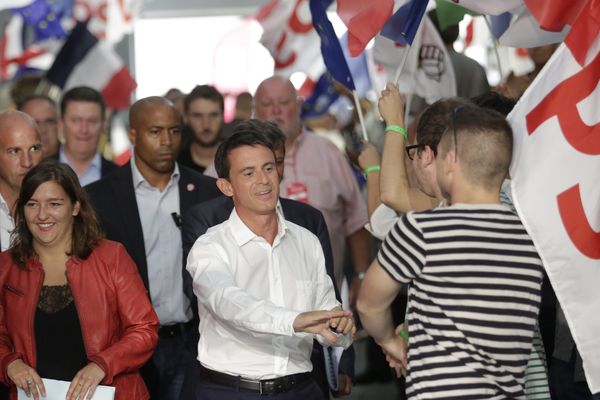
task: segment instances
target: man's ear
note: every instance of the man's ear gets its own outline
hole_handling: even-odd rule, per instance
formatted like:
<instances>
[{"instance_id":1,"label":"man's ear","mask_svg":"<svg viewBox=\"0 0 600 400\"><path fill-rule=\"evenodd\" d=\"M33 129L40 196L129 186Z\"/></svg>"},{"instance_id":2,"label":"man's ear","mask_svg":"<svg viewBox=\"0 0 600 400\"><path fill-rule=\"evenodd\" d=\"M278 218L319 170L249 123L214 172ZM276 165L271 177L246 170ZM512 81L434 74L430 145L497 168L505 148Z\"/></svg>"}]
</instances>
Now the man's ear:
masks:
<instances>
[{"instance_id":1,"label":"man's ear","mask_svg":"<svg viewBox=\"0 0 600 400\"><path fill-rule=\"evenodd\" d=\"M435 162L436 156L433 150L427 145L422 149L421 154L421 161L424 167L427 167Z\"/></svg>"},{"instance_id":2,"label":"man's ear","mask_svg":"<svg viewBox=\"0 0 600 400\"><path fill-rule=\"evenodd\" d=\"M233 190L231 183L226 179L222 178L218 178L216 184L220 191L225 195L229 197L232 197L234 193Z\"/></svg>"},{"instance_id":3,"label":"man's ear","mask_svg":"<svg viewBox=\"0 0 600 400\"><path fill-rule=\"evenodd\" d=\"M128 137L132 145L135 146L136 142L136 130L133 128L129 128L128 131Z\"/></svg>"}]
</instances>

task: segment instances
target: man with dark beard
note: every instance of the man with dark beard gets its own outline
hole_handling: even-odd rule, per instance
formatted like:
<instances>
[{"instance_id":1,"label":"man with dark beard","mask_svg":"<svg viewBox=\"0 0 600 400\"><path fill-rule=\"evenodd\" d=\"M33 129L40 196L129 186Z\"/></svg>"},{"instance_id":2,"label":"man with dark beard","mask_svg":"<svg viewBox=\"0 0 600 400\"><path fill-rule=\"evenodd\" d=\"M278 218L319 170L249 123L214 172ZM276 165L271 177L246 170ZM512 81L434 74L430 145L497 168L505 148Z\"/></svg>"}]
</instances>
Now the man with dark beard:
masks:
<instances>
[{"instance_id":1,"label":"man with dark beard","mask_svg":"<svg viewBox=\"0 0 600 400\"><path fill-rule=\"evenodd\" d=\"M224 100L222 95L213 86L207 85L198 85L185 97L184 104L184 108L185 112L184 119L191 132L189 143L183 147L178 158L178 162L201 173L212 163L217 149L222 140L221 132L224 124Z\"/></svg>"}]
</instances>

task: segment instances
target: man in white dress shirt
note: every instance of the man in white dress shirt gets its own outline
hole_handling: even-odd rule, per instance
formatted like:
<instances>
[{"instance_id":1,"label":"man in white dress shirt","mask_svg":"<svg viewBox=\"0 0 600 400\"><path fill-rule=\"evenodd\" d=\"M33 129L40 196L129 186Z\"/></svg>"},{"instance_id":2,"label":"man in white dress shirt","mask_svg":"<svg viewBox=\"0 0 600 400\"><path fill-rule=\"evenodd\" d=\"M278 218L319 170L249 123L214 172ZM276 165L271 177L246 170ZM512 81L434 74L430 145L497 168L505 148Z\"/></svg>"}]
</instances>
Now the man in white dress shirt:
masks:
<instances>
[{"instance_id":1,"label":"man in white dress shirt","mask_svg":"<svg viewBox=\"0 0 600 400\"><path fill-rule=\"evenodd\" d=\"M22 181L27 172L42 160L42 146L38 128L34 120L28 115L19 111L7 111L0 114L0 247L3 252L10 247L10 236L14 226L12 215L12 209L19 194Z\"/></svg>"},{"instance_id":2,"label":"man in white dress shirt","mask_svg":"<svg viewBox=\"0 0 600 400\"><path fill-rule=\"evenodd\" d=\"M348 346L355 329L350 311L343 311L335 297L333 283L326 273L323 252L318 239L306 229L285 220L277 209L279 182L274 155L261 132L266 122L257 120L244 121L246 129L223 142L216 154L215 163L219 177L217 184L222 193L233 198L234 210L227 221L210 229L197 240L188 257L187 269L192 276L200 317L200 338L198 346L198 359L202 366L195 399L252 399L259 393L278 399L323 399L322 392L312 380L310 356L314 337L321 342Z\"/></svg>"}]
</instances>

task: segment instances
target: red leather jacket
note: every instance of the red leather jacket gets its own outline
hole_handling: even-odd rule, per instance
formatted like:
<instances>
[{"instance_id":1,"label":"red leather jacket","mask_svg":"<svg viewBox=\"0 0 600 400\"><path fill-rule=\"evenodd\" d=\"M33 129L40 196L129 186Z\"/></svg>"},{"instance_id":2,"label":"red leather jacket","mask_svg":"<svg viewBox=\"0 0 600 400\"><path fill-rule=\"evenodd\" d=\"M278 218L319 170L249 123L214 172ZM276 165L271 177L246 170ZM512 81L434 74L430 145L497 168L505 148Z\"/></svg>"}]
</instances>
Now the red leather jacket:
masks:
<instances>
[{"instance_id":1,"label":"red leather jacket","mask_svg":"<svg viewBox=\"0 0 600 400\"><path fill-rule=\"evenodd\" d=\"M66 273L80 321L84 345L89 360L99 365L107 375L100 384L116 386L116 399L140 400L149 398L148 392L138 370L151 356L158 340L158 319L150 303L141 279L134 263L121 244L103 239L86 260L70 259L66 265ZM40 263L33 259L28 262L25 270L14 264L9 250L0 254L0 379L6 384L11 386L11 399L16 399L16 388L6 374L8 364L19 357L34 368L37 364L34 331L34 316L45 274Z\"/></svg>"}]
</instances>

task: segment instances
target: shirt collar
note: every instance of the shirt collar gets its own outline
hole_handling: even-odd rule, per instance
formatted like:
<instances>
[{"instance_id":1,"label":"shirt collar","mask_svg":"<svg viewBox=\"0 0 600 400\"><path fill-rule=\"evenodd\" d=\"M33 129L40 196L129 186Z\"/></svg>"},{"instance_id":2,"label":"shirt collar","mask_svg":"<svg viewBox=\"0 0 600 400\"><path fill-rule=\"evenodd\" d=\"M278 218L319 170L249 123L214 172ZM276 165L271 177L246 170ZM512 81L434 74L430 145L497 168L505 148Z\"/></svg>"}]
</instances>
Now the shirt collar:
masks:
<instances>
[{"instance_id":1,"label":"shirt collar","mask_svg":"<svg viewBox=\"0 0 600 400\"><path fill-rule=\"evenodd\" d=\"M133 184L136 189L141 185L145 183L150 186L151 186L149 182L145 179L137 167L134 154L132 152L130 163L132 171ZM175 163L173 173L172 171L170 182L168 186L174 182L178 182L180 174L178 165L179 164Z\"/></svg>"},{"instance_id":2,"label":"shirt collar","mask_svg":"<svg viewBox=\"0 0 600 400\"><path fill-rule=\"evenodd\" d=\"M229 219L229 225L236 244L240 247L246 244L259 236L252 232L241 219L237 213L236 209L234 208ZM279 212L280 206L278 201L278 205L276 209L276 213L278 221L278 232L273 243L273 247L279 243L284 236L287 230L287 226L282 214Z\"/></svg>"},{"instance_id":3,"label":"shirt collar","mask_svg":"<svg viewBox=\"0 0 600 400\"><path fill-rule=\"evenodd\" d=\"M101 157L99 152L96 152L96 153L90 165L89 169L95 168L94 169L100 170L101 166ZM71 165L68 159L64 150L64 145L61 145L59 151L59 161L70 166Z\"/></svg>"},{"instance_id":4,"label":"shirt collar","mask_svg":"<svg viewBox=\"0 0 600 400\"><path fill-rule=\"evenodd\" d=\"M10 216L10 210L8 204L4 198L3 197L1 193L0 194L0 209L1 209L7 213L5 214L9 214Z\"/></svg>"}]
</instances>

